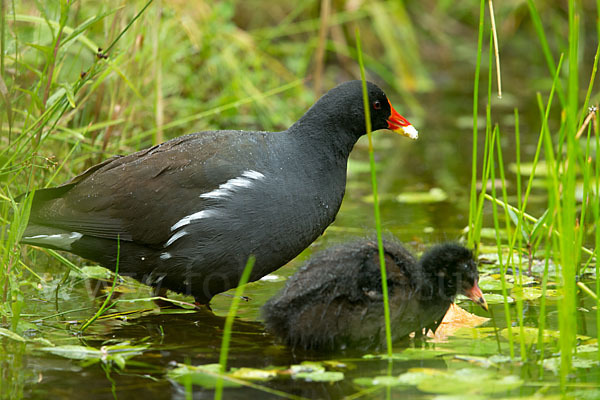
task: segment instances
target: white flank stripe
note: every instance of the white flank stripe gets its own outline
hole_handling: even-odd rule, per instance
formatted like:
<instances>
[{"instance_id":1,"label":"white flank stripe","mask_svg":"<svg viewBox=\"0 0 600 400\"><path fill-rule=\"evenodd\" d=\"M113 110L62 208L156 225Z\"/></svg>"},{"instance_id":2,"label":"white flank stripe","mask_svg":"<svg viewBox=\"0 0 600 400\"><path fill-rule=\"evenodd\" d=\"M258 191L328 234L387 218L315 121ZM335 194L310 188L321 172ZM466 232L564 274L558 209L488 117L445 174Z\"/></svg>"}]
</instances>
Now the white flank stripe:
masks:
<instances>
[{"instance_id":1,"label":"white flank stripe","mask_svg":"<svg viewBox=\"0 0 600 400\"><path fill-rule=\"evenodd\" d=\"M182 231L177 232L171 236L164 246L164 247L168 247L169 246L174 242L180 238L188 234L189 233L185 230L180 230Z\"/></svg>"},{"instance_id":2,"label":"white flank stripe","mask_svg":"<svg viewBox=\"0 0 600 400\"><path fill-rule=\"evenodd\" d=\"M51 245L67 250L71 250L71 244L76 241L80 239L83 235L77 232L72 232L70 233L57 234L47 235L39 235L24 237L24 239L29 240L34 240L38 243L43 244L47 244Z\"/></svg>"},{"instance_id":3,"label":"white flank stripe","mask_svg":"<svg viewBox=\"0 0 600 400\"><path fill-rule=\"evenodd\" d=\"M257 171L251 170L247 170L242 173L242 176L230 179L226 182L213 191L201 194L200 197L205 198L219 199L220 198L231 195L236 189L241 188L247 188L252 186L255 180L260 180L264 178L264 174Z\"/></svg>"},{"instance_id":4,"label":"white flank stripe","mask_svg":"<svg viewBox=\"0 0 600 400\"><path fill-rule=\"evenodd\" d=\"M203 210L184 217L177 222L171 227L171 232L183 226L190 224L191 221L218 215L218 212L215 210Z\"/></svg>"},{"instance_id":5,"label":"white flank stripe","mask_svg":"<svg viewBox=\"0 0 600 400\"><path fill-rule=\"evenodd\" d=\"M166 252L165 252L160 255L160 259L164 260L168 259L172 257L170 253Z\"/></svg>"},{"instance_id":6,"label":"white flank stripe","mask_svg":"<svg viewBox=\"0 0 600 400\"><path fill-rule=\"evenodd\" d=\"M261 173L257 171L251 170L247 170L242 173L242 176L252 179L257 180L264 178L264 175Z\"/></svg>"}]
</instances>

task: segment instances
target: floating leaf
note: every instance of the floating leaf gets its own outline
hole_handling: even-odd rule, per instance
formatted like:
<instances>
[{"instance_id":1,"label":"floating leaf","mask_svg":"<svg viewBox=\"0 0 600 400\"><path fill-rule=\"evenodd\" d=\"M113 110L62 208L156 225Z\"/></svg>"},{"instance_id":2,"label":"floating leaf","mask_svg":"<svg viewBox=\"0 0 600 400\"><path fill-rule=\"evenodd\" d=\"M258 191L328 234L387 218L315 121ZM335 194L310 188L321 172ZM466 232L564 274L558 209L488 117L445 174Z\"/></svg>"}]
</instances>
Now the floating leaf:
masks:
<instances>
[{"instance_id":1,"label":"floating leaf","mask_svg":"<svg viewBox=\"0 0 600 400\"><path fill-rule=\"evenodd\" d=\"M367 377L357 378L353 380L354 383L361 386L371 387L372 386L384 386L389 387L407 385L407 384L400 381L398 377L392 376L377 376L372 378Z\"/></svg>"},{"instance_id":2,"label":"floating leaf","mask_svg":"<svg viewBox=\"0 0 600 400\"><path fill-rule=\"evenodd\" d=\"M525 300L534 300L541 297L543 294L542 288L534 287L525 287L521 288L515 287L511 292L511 296L518 300L518 299ZM547 289L545 293L545 298L552 297L559 297L560 295L559 291L551 289Z\"/></svg>"},{"instance_id":3,"label":"floating leaf","mask_svg":"<svg viewBox=\"0 0 600 400\"><path fill-rule=\"evenodd\" d=\"M78 360L97 359L99 360L102 356L102 352L99 350L92 347L76 345L62 345L64 346L46 347L39 348L39 350L66 358Z\"/></svg>"},{"instance_id":4,"label":"floating leaf","mask_svg":"<svg viewBox=\"0 0 600 400\"><path fill-rule=\"evenodd\" d=\"M185 384L190 383L208 389L215 389L220 369L220 364L209 364L197 366L192 366L179 364L178 367L168 372L167 376L172 379L181 384ZM239 384L223 378L223 387L239 387Z\"/></svg>"},{"instance_id":5,"label":"floating leaf","mask_svg":"<svg viewBox=\"0 0 600 400\"><path fill-rule=\"evenodd\" d=\"M307 381L322 382L332 382L339 381L344 379L344 375L342 372L332 371L326 371L325 368L321 362L305 361L300 364L290 366L290 370L294 379L302 379Z\"/></svg>"},{"instance_id":6,"label":"floating leaf","mask_svg":"<svg viewBox=\"0 0 600 400\"><path fill-rule=\"evenodd\" d=\"M484 369L466 368L453 371L444 371L433 369L422 368L420 369L413 369L406 373L400 376L400 380L405 383L416 385L419 390L430 393L466 395L497 394L520 387L524 382L516 376L511 375L500 377L490 370Z\"/></svg>"},{"instance_id":7,"label":"floating leaf","mask_svg":"<svg viewBox=\"0 0 600 400\"><path fill-rule=\"evenodd\" d=\"M547 176L547 167L545 161L538 161L535 167L535 175L539 177ZM520 163L520 174L523 176L529 176L533 173L534 165L533 163ZM517 175L519 172L516 163L511 163L509 166L509 170Z\"/></svg>"},{"instance_id":8,"label":"floating leaf","mask_svg":"<svg viewBox=\"0 0 600 400\"><path fill-rule=\"evenodd\" d=\"M267 370L252 368L244 368L246 367L232 370L230 376L241 379L255 381L265 381L269 380L278 376L278 371L274 370Z\"/></svg>"},{"instance_id":9,"label":"floating leaf","mask_svg":"<svg viewBox=\"0 0 600 400\"><path fill-rule=\"evenodd\" d=\"M478 283L479 287L484 291L497 291L502 290L502 284L501 277L497 274L489 275L481 277ZM505 282L505 286L508 290L513 287L513 284L507 281ZM487 294L486 299L487 301Z\"/></svg>"},{"instance_id":10,"label":"floating leaf","mask_svg":"<svg viewBox=\"0 0 600 400\"><path fill-rule=\"evenodd\" d=\"M436 331L434 335L428 335L434 337L434 341L441 341L446 340L448 336L455 334L460 328L473 328L484 323L489 320L489 318L481 317L470 313L453 303L449 308L441 323Z\"/></svg>"},{"instance_id":11,"label":"floating leaf","mask_svg":"<svg viewBox=\"0 0 600 400\"><path fill-rule=\"evenodd\" d=\"M502 304L504 303L504 299L503 295L494 293L486 293L485 296L486 302L487 300L488 305L498 304ZM508 295L506 299L509 304L514 303L514 299Z\"/></svg>"},{"instance_id":12,"label":"floating leaf","mask_svg":"<svg viewBox=\"0 0 600 400\"><path fill-rule=\"evenodd\" d=\"M511 294L512 297L517 300L534 300L542 296L542 289L533 287L524 287L520 288L516 287L512 289Z\"/></svg>"},{"instance_id":13,"label":"floating leaf","mask_svg":"<svg viewBox=\"0 0 600 400\"><path fill-rule=\"evenodd\" d=\"M311 382L333 382L342 381L344 378L344 373L336 371L317 371L313 372L301 372L293 374L292 377L295 379L302 379Z\"/></svg>"},{"instance_id":14,"label":"floating leaf","mask_svg":"<svg viewBox=\"0 0 600 400\"><path fill-rule=\"evenodd\" d=\"M107 363L112 362L120 368L124 368L126 360L134 356L141 354L149 345L134 346L127 343L121 343L115 345L103 346L99 349L87 346L73 345L68 345L49 347L43 347L38 350L50 353L59 356L70 359L86 361L93 363L101 361Z\"/></svg>"},{"instance_id":15,"label":"floating leaf","mask_svg":"<svg viewBox=\"0 0 600 400\"><path fill-rule=\"evenodd\" d=\"M447 200L448 196L445 191L440 188L432 188L427 192L405 192L397 196L396 200L401 203L413 204L428 203L442 202Z\"/></svg>"},{"instance_id":16,"label":"floating leaf","mask_svg":"<svg viewBox=\"0 0 600 400\"><path fill-rule=\"evenodd\" d=\"M321 372L325 371L325 367L319 362L307 361L305 361L300 364L291 365L290 370L293 374L305 372Z\"/></svg>"},{"instance_id":17,"label":"floating leaf","mask_svg":"<svg viewBox=\"0 0 600 400\"><path fill-rule=\"evenodd\" d=\"M581 368L583 369L594 368L600 365L600 361L596 360L586 359L575 356L571 358L571 366L574 368ZM553 373L558 374L560 370L561 365L561 361L560 357L553 357L542 360L542 364L544 368L553 372Z\"/></svg>"},{"instance_id":18,"label":"floating leaf","mask_svg":"<svg viewBox=\"0 0 600 400\"><path fill-rule=\"evenodd\" d=\"M524 335L524 340L526 344L530 345L538 342L538 328L530 327L523 327ZM560 332L552 330L544 330L542 339L544 343L551 342L560 339ZM520 341L520 328L512 328L512 333L515 341ZM508 331L505 327L500 333L504 338L508 338ZM590 337L582 335L577 335L577 338L581 340L588 340Z\"/></svg>"}]
</instances>

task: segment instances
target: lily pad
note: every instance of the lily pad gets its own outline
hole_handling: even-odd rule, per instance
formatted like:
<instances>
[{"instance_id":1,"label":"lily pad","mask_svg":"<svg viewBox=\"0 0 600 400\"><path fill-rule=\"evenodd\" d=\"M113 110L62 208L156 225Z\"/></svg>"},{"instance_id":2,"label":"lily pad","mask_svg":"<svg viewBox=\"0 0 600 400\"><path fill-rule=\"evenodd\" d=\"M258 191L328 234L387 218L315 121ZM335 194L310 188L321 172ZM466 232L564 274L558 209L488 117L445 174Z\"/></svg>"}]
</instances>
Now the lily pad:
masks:
<instances>
[{"instance_id":1,"label":"lily pad","mask_svg":"<svg viewBox=\"0 0 600 400\"><path fill-rule=\"evenodd\" d=\"M440 188L432 188L427 192L406 192L402 193L396 197L396 201L403 203L410 204L433 203L446 201L448 198L448 194Z\"/></svg>"},{"instance_id":2,"label":"lily pad","mask_svg":"<svg viewBox=\"0 0 600 400\"><path fill-rule=\"evenodd\" d=\"M378 386L392 387L397 386L407 386L407 384L403 382L396 376L377 376L375 377L363 377L354 379L353 382L358 385L367 387Z\"/></svg>"},{"instance_id":3,"label":"lily pad","mask_svg":"<svg viewBox=\"0 0 600 400\"><path fill-rule=\"evenodd\" d=\"M581 369L596 368L600 365L600 361L596 360L586 359L578 357L571 357L571 366L574 368L583 368ZM560 357L551 357L543 360L542 364L544 368L552 372L557 375L560 371L561 361Z\"/></svg>"},{"instance_id":4,"label":"lily pad","mask_svg":"<svg viewBox=\"0 0 600 400\"><path fill-rule=\"evenodd\" d=\"M496 274L494 275L489 275L481 277L478 283L479 287L484 291L497 291L502 290L502 284L501 277ZM513 284L507 281L505 282L505 286L508 290L513 287ZM487 294L486 299L487 301Z\"/></svg>"},{"instance_id":5,"label":"lily pad","mask_svg":"<svg viewBox=\"0 0 600 400\"><path fill-rule=\"evenodd\" d=\"M534 287L525 287L521 288L514 288L511 292L511 296L517 300L524 300L528 301L537 299L542 297L543 293L542 288ZM547 289L545 293L545 298L554 297L559 297L560 293L556 290L551 289Z\"/></svg>"},{"instance_id":6,"label":"lily pad","mask_svg":"<svg viewBox=\"0 0 600 400\"><path fill-rule=\"evenodd\" d=\"M502 294L492 293L486 293L485 296L486 302L487 300L488 305L499 304L503 304L504 302L504 298ZM509 304L514 302L515 301L512 297L508 296L507 296L506 300Z\"/></svg>"},{"instance_id":7,"label":"lily pad","mask_svg":"<svg viewBox=\"0 0 600 400\"><path fill-rule=\"evenodd\" d=\"M267 370L252 368L248 368L244 367L238 369L232 370L230 376L241 379L253 381L265 381L278 377L278 371L274 370Z\"/></svg>"},{"instance_id":8,"label":"lily pad","mask_svg":"<svg viewBox=\"0 0 600 400\"><path fill-rule=\"evenodd\" d=\"M313 382L333 382L342 381L344 378L344 373L337 371L321 371L317 372L301 372L291 375L295 379L302 379L306 381Z\"/></svg>"},{"instance_id":9,"label":"lily pad","mask_svg":"<svg viewBox=\"0 0 600 400\"><path fill-rule=\"evenodd\" d=\"M431 393L465 395L499 394L522 386L523 382L519 377L511 375L505 376L499 376L492 371L485 369L465 368L452 371L443 371L435 369L422 368L410 370L405 374L401 375L399 379L403 382L413 384L421 391Z\"/></svg>"},{"instance_id":10,"label":"lily pad","mask_svg":"<svg viewBox=\"0 0 600 400\"><path fill-rule=\"evenodd\" d=\"M220 364L209 364L197 366L192 366L180 364L178 367L168 372L167 376L171 379L181 384L185 384L190 383L208 389L215 389L218 378L217 375L219 374L220 368ZM239 387L239 384L223 378L223 387Z\"/></svg>"},{"instance_id":11,"label":"lily pad","mask_svg":"<svg viewBox=\"0 0 600 400\"><path fill-rule=\"evenodd\" d=\"M289 370L291 371L293 379L300 379L313 382L334 382L344 380L344 373L337 371L327 371L322 363L309 361L305 361L300 364L292 365Z\"/></svg>"},{"instance_id":12,"label":"lily pad","mask_svg":"<svg viewBox=\"0 0 600 400\"><path fill-rule=\"evenodd\" d=\"M518 287L513 289L511 292L511 296L517 300L534 300L540 298L542 295L542 289L534 287L522 287L520 288Z\"/></svg>"}]
</instances>

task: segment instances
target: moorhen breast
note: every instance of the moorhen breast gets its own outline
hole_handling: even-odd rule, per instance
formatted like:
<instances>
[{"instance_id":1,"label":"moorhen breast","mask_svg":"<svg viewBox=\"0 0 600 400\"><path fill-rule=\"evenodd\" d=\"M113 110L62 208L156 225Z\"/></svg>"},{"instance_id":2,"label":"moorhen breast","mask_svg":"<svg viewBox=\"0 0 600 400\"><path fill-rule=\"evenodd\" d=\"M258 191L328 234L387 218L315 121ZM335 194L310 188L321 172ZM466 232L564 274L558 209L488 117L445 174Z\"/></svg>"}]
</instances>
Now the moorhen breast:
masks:
<instances>
[{"instance_id":1,"label":"moorhen breast","mask_svg":"<svg viewBox=\"0 0 600 400\"><path fill-rule=\"evenodd\" d=\"M336 246L316 254L291 277L282 291L263 306L262 313L267 329L292 347L306 349L330 350L379 348L385 345L384 310L378 250L376 240L362 240ZM415 332L420 335L428 329L435 331L457 294L464 294L487 310L487 304L478 285L478 272L471 250L455 243L439 244L426 251L418 262L397 240L390 238L384 241L385 258L393 341Z\"/></svg>"},{"instance_id":2,"label":"moorhen breast","mask_svg":"<svg viewBox=\"0 0 600 400\"><path fill-rule=\"evenodd\" d=\"M280 267L297 255L319 236L333 222L345 191L347 159L356 141L366 133L361 81L352 81L341 84L325 94L290 128L282 132L210 131L186 135L126 156L116 156L92 167L63 185L35 191L29 222L22 239L23 243L71 252L114 270L119 249L118 272L155 287L193 295L198 303L205 304L216 294L236 286L249 256L254 255L256 259L250 280L256 280ZM389 129L416 139L417 131L410 123L394 110L383 91L376 84L367 83L372 130Z\"/></svg>"}]
</instances>

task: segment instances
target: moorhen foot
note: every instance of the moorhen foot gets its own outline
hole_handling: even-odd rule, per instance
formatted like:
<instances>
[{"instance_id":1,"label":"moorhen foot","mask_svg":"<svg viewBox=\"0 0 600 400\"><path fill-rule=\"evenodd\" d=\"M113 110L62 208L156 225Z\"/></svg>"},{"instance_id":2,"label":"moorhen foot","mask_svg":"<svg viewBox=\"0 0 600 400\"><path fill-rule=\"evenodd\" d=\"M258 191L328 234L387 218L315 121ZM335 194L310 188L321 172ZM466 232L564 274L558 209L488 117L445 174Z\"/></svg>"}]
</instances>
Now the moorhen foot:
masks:
<instances>
[{"instance_id":1,"label":"moorhen foot","mask_svg":"<svg viewBox=\"0 0 600 400\"><path fill-rule=\"evenodd\" d=\"M378 250L376 240L360 240L355 242L336 246L316 254L290 278L284 289L263 306L262 313L267 329L292 347L304 349L333 350L382 348L385 344L385 330L383 300ZM454 243L446 243L435 246L426 251L418 262L397 240L390 238L384 241L385 258L393 340L405 337L413 332L420 335L431 329L434 333L457 294L464 294L487 310L487 304L478 285L478 271L471 250Z\"/></svg>"},{"instance_id":2,"label":"moorhen foot","mask_svg":"<svg viewBox=\"0 0 600 400\"><path fill-rule=\"evenodd\" d=\"M296 256L320 235L335 219L345 191L347 159L355 143L365 132L365 125L361 81L350 81L342 84L326 93L290 128L282 132L210 131L186 135L126 156L116 156L92 167L63 185L35 191L29 222L22 239L23 243L71 252L114 270L119 246L118 272L155 287L193 295L198 303L207 304L214 295L237 286L248 257L254 254L256 261L249 280L256 280L280 267ZM389 129L416 139L417 131L410 123L394 110L383 91L373 83L368 83L369 106L373 130Z\"/></svg>"}]
</instances>

